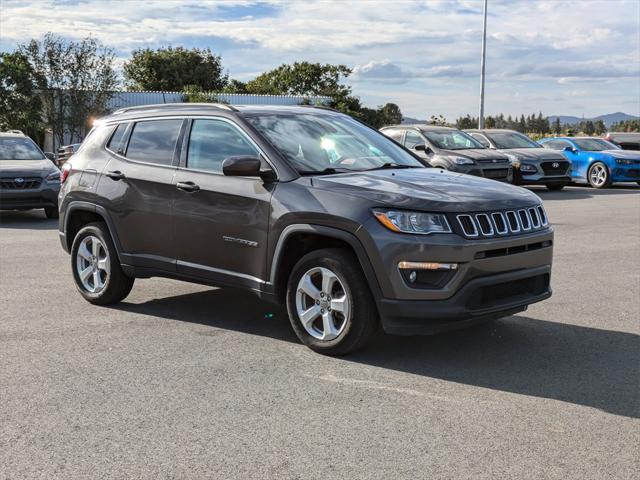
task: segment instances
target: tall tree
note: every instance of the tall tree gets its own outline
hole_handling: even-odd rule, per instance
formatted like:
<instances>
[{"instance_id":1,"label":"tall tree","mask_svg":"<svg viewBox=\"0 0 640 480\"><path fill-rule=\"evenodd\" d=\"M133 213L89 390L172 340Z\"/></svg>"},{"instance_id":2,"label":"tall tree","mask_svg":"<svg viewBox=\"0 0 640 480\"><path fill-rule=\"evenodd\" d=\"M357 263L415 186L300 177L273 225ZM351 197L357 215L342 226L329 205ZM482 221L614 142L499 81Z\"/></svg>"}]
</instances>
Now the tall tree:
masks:
<instances>
[{"instance_id":1,"label":"tall tree","mask_svg":"<svg viewBox=\"0 0 640 480\"><path fill-rule=\"evenodd\" d=\"M169 47L152 50L148 48L135 50L130 60L125 63L123 69L126 84L128 88L139 90L183 91L186 86L194 85L205 91L220 91L225 87L228 81L228 75L223 73L222 61L220 56L212 53L210 49L186 49L182 47Z\"/></svg>"},{"instance_id":2,"label":"tall tree","mask_svg":"<svg viewBox=\"0 0 640 480\"><path fill-rule=\"evenodd\" d=\"M18 52L10 53L2 52L0 56L0 130L9 129L19 129L42 144L43 126L40 99L35 89L36 85L35 73L26 56Z\"/></svg>"},{"instance_id":3,"label":"tall tree","mask_svg":"<svg viewBox=\"0 0 640 480\"><path fill-rule=\"evenodd\" d=\"M562 128L561 124L560 119L559 117L556 117L554 121L553 130L554 133L558 135L562 133Z\"/></svg>"},{"instance_id":4,"label":"tall tree","mask_svg":"<svg viewBox=\"0 0 640 480\"><path fill-rule=\"evenodd\" d=\"M106 111L106 103L119 83L114 68L114 56L113 51L100 45L95 39L89 37L80 41L67 41L48 32L41 41L33 40L26 44L20 45L18 51L27 58L34 72L35 83L40 95L45 122L52 132L58 146L66 140L72 143L83 138L92 116L100 115Z\"/></svg>"}]
</instances>

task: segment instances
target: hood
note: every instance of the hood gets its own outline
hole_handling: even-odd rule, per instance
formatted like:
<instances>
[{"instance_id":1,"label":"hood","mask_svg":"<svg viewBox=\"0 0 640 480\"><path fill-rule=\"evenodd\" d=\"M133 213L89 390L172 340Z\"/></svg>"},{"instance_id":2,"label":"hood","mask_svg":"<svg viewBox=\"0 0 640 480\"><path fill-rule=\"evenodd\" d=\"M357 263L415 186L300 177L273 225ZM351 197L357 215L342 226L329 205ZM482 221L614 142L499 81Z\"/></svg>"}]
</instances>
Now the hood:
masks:
<instances>
[{"instance_id":1,"label":"hood","mask_svg":"<svg viewBox=\"0 0 640 480\"><path fill-rule=\"evenodd\" d=\"M564 155L557 151L551 150L544 148L517 148L515 149L501 149L500 151L506 154L512 154L517 156L520 160L543 161L566 161Z\"/></svg>"},{"instance_id":2,"label":"hood","mask_svg":"<svg viewBox=\"0 0 640 480\"><path fill-rule=\"evenodd\" d=\"M326 189L338 193L363 197L382 206L440 212L470 212L496 210L536 205L542 202L538 197L526 189L489 179L451 172L435 168L382 170L349 173L312 177L313 187Z\"/></svg>"},{"instance_id":3,"label":"hood","mask_svg":"<svg viewBox=\"0 0 640 480\"><path fill-rule=\"evenodd\" d=\"M507 160L507 157L503 154L495 150L486 148L480 149L472 149L454 150L450 150L440 149L436 154L443 155L448 155L469 158L473 160L496 159Z\"/></svg>"},{"instance_id":4,"label":"hood","mask_svg":"<svg viewBox=\"0 0 640 480\"><path fill-rule=\"evenodd\" d=\"M14 176L18 175L23 176L42 176L57 169L53 162L47 159L35 160L6 160L0 159L0 176Z\"/></svg>"},{"instance_id":5,"label":"hood","mask_svg":"<svg viewBox=\"0 0 640 480\"><path fill-rule=\"evenodd\" d=\"M599 153L609 155L615 158L627 159L632 160L636 160L640 161L640 151L620 150L606 150L604 151L596 152Z\"/></svg>"}]
</instances>

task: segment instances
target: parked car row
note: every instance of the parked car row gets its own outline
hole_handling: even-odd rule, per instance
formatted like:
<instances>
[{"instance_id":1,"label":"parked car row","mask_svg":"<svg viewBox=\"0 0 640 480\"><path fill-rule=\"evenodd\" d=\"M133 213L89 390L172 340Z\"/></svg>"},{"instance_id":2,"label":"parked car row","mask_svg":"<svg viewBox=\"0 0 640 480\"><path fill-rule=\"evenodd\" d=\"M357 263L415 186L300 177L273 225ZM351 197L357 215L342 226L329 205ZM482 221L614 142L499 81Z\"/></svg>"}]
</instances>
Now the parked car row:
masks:
<instances>
[{"instance_id":1,"label":"parked car row","mask_svg":"<svg viewBox=\"0 0 640 480\"><path fill-rule=\"evenodd\" d=\"M640 182L640 151L624 150L618 146L601 138L593 137L561 137L544 139L538 143L517 131L500 129L471 129L463 131L450 127L419 125L395 125L380 129L383 133L424 159L432 166L456 172L464 173L522 185L544 185L551 190L560 190L570 183L586 183L595 188L605 188L616 182Z\"/></svg>"}]
</instances>

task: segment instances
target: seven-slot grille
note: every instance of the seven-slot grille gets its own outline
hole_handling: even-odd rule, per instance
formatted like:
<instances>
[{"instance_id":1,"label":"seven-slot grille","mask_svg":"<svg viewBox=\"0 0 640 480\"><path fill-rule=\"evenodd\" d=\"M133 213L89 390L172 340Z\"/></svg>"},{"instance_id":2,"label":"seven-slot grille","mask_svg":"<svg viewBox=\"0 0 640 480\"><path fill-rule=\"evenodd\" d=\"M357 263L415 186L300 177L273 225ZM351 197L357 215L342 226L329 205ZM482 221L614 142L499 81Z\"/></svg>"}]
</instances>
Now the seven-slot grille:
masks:
<instances>
[{"instance_id":1,"label":"seven-slot grille","mask_svg":"<svg viewBox=\"0 0 640 480\"><path fill-rule=\"evenodd\" d=\"M487 238L527 233L539 230L548 226L548 221L545 210L541 204L537 206L506 211L455 215L463 235L468 238Z\"/></svg>"},{"instance_id":2,"label":"seven-slot grille","mask_svg":"<svg viewBox=\"0 0 640 480\"><path fill-rule=\"evenodd\" d=\"M0 189L7 190L19 190L34 189L39 188L41 183L42 179L37 177L10 177L6 178L0 178Z\"/></svg>"}]
</instances>

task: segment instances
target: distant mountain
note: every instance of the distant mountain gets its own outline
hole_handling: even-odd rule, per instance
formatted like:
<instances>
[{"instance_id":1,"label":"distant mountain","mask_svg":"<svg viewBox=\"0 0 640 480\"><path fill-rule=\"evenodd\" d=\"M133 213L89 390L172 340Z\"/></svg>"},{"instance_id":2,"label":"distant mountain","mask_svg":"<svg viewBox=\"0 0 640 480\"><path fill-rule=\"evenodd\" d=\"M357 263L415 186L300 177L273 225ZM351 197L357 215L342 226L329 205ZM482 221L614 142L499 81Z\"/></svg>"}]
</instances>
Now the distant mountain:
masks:
<instances>
[{"instance_id":1,"label":"distant mountain","mask_svg":"<svg viewBox=\"0 0 640 480\"><path fill-rule=\"evenodd\" d=\"M402 122L402 124L425 124L426 122L426 120L422 120L410 117L403 117Z\"/></svg>"},{"instance_id":2,"label":"distant mountain","mask_svg":"<svg viewBox=\"0 0 640 480\"><path fill-rule=\"evenodd\" d=\"M561 124L573 124L588 120L596 121L601 119L607 128L608 127L615 123L626 120L635 120L640 119L639 117L620 112L614 112L616 113L606 114L591 118L584 118L573 116L552 115L548 117L550 122L551 123L555 122L555 118L559 118Z\"/></svg>"}]
</instances>

